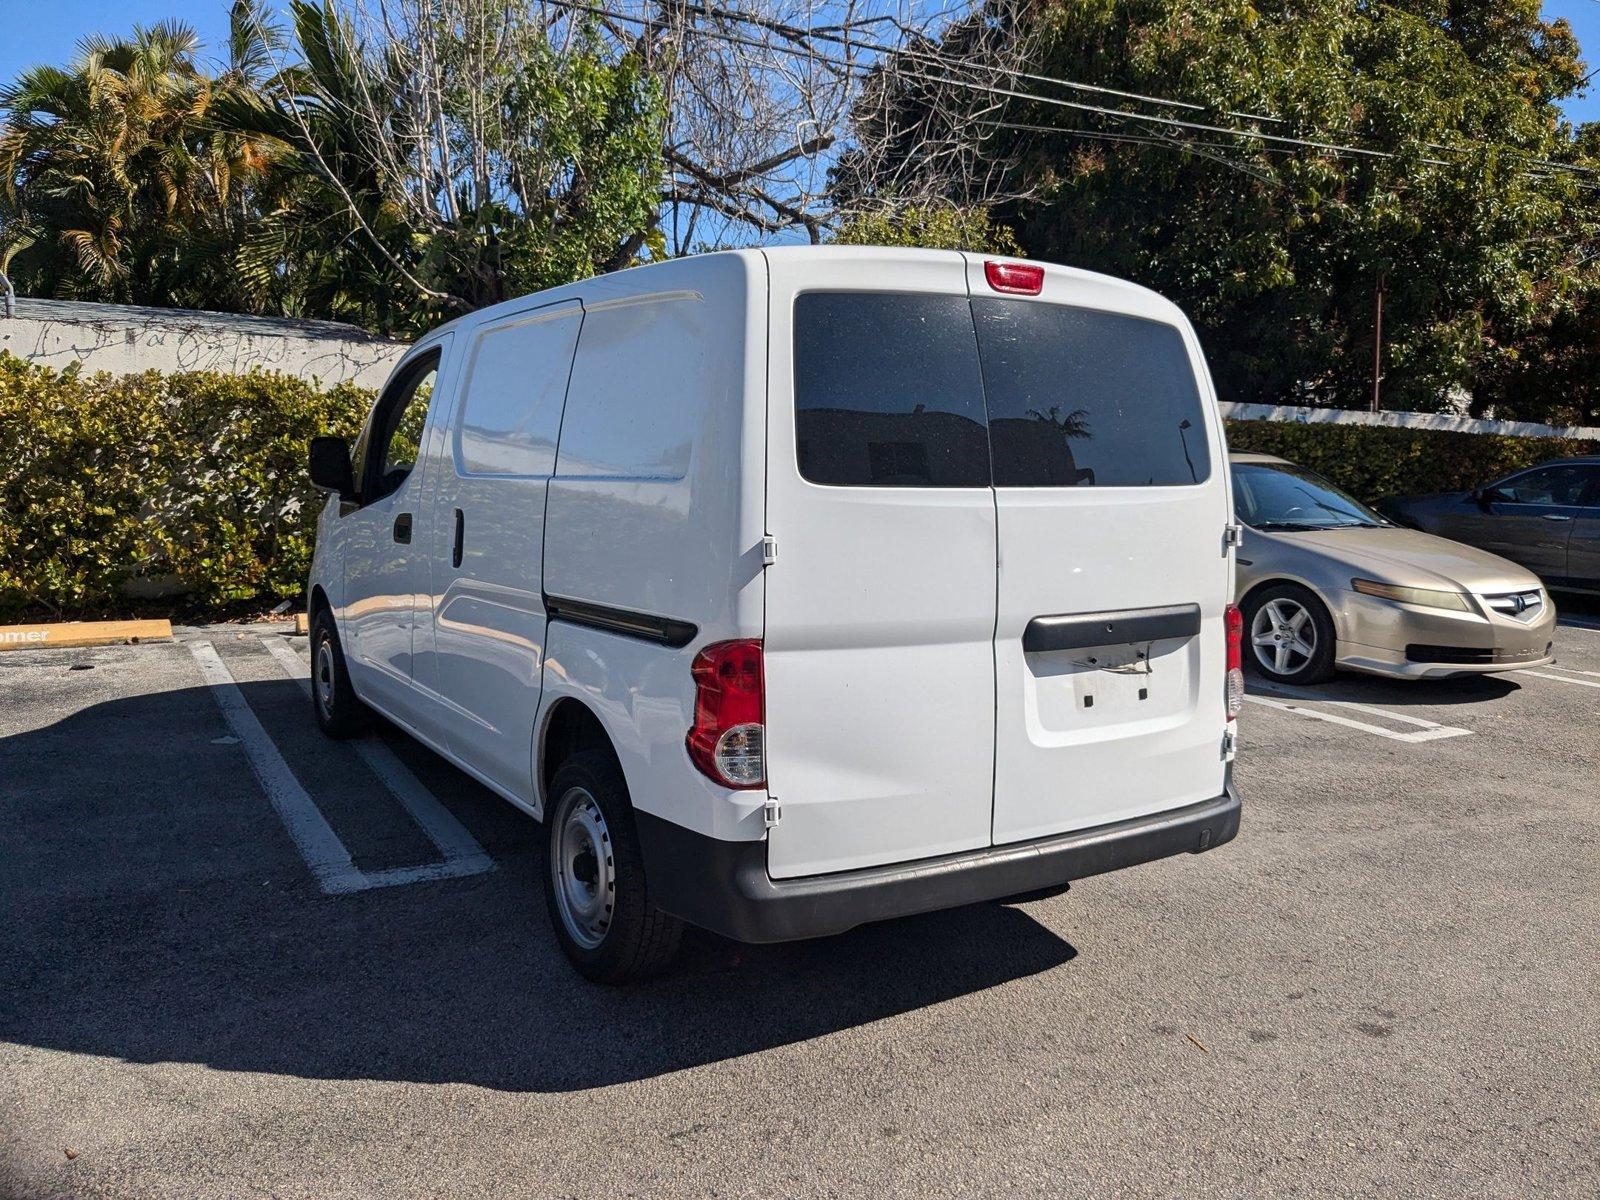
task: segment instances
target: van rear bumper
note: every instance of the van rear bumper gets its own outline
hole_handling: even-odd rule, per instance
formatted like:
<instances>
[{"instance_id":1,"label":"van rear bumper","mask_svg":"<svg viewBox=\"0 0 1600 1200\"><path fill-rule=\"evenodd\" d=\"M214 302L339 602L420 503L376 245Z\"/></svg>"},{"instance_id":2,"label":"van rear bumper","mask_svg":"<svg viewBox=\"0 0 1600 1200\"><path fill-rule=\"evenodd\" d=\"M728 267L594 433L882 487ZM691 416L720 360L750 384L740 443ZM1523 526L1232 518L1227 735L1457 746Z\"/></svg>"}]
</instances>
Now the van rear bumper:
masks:
<instances>
[{"instance_id":1,"label":"van rear bumper","mask_svg":"<svg viewBox=\"0 0 1600 1200\"><path fill-rule=\"evenodd\" d=\"M986 848L906 863L801 878L773 879L767 873L767 842L723 842L645 812L635 813L648 884L655 904L684 920L736 940L754 943L779 942L839 933L865 923L1062 887L1070 881L1182 853L1199 853L1231 841L1239 829L1241 803L1230 773L1222 796L1153 815L1028 842Z\"/></svg>"}]
</instances>

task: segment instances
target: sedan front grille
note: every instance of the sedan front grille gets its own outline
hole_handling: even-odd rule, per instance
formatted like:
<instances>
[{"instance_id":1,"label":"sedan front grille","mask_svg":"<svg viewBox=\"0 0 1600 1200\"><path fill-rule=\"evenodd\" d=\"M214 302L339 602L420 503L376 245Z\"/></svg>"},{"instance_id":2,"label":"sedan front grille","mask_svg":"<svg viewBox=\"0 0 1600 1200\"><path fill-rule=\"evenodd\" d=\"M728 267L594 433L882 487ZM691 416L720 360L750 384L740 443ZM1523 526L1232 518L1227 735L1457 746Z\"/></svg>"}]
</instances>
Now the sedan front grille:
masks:
<instances>
[{"instance_id":1,"label":"sedan front grille","mask_svg":"<svg viewBox=\"0 0 1600 1200\"><path fill-rule=\"evenodd\" d=\"M1534 620L1542 609L1544 604L1543 594L1540 588L1506 593L1484 595L1480 597L1483 602L1490 610L1525 622Z\"/></svg>"}]
</instances>

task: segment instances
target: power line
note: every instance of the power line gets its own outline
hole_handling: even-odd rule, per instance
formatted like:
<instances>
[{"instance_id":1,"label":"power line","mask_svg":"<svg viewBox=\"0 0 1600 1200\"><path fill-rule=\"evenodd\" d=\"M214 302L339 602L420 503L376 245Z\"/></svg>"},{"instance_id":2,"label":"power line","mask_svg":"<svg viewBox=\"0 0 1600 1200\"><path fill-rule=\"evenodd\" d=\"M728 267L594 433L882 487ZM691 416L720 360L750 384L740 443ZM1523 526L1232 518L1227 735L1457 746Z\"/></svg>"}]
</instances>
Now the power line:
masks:
<instances>
[{"instance_id":1,"label":"power line","mask_svg":"<svg viewBox=\"0 0 1600 1200\"><path fill-rule=\"evenodd\" d=\"M733 9L713 8L697 3L684 5L684 11L718 19L766 28L795 40L818 40L847 47L857 47L889 56L920 58L949 68L962 66L960 60L948 55L909 46L891 46L861 39L848 30L844 37L833 31L839 27L813 31ZM998 66L997 70L1013 78L1048 84L1071 90L1108 95L1143 103L1198 112L1212 111L1203 105L1171 98L1089 84L1079 81L1023 71L1014 67ZM1536 165L1582 174L1600 174L1600 169L1543 158L1513 147L1497 147L1503 152L1525 158ZM1235 120L1263 121L1281 125L1286 123L1283 118L1262 114L1223 109L1217 112ZM1472 147L1431 142L1418 142L1422 149L1463 154L1475 153ZM1249 131L1228 130L1237 136L1251 136ZM1361 153L1360 147L1343 147L1350 152ZM1347 137L1356 131L1346 131Z\"/></svg>"},{"instance_id":2,"label":"power line","mask_svg":"<svg viewBox=\"0 0 1600 1200\"><path fill-rule=\"evenodd\" d=\"M911 79L1123 120L1141 121L1166 127L1266 142L1273 145L1312 149L1331 154L1381 160L1404 160L1406 156L1395 152L1219 125L1074 101L938 75L912 71L902 73ZM701 16L765 28L797 43L819 40L894 56L922 57L947 66L960 62L929 53L818 33L734 11L687 5L683 9ZM870 73L869 69L807 49L784 46L722 30L715 30L683 25L682 33L825 63L845 73L864 78ZM1045 76L1027 74L999 66L999 72L1068 87L1107 92L1146 103L1163 104L1205 111L1202 106ZM648 29L667 27L666 23L571 0L547 0L552 6L596 15ZM1500 150L1529 159L1537 165L1592 174L1596 169L1534 158L1526 153L1506 146ZM1413 161L1450 170L1462 164L1438 158L1423 157ZM1425 143L1424 148L1437 148L1458 153L1472 153L1468 148ZM1554 179L1550 174L1522 170L1518 173L1530 179ZM1240 114L1241 118L1281 123L1281 119ZM1063 127L1045 127L1042 132L1076 133ZM1600 188L1574 181L1572 185L1588 191ZM1179 149L1182 144L1154 142Z\"/></svg>"}]
</instances>

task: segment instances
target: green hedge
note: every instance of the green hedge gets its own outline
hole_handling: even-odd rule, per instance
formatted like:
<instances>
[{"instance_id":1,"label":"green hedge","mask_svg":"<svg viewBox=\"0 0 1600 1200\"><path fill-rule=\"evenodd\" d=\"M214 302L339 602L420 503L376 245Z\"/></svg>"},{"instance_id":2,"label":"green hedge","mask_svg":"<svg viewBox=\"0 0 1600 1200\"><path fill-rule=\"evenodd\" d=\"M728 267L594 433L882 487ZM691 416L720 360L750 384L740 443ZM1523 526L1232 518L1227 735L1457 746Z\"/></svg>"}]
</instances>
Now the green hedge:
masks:
<instances>
[{"instance_id":1,"label":"green hedge","mask_svg":"<svg viewBox=\"0 0 1600 1200\"><path fill-rule=\"evenodd\" d=\"M213 614L258 609L302 595L320 500L305 477L306 442L318 432L354 436L372 395L348 384L324 392L304 381L276 374L156 373L119 377L52 370L0 353L0 621L30 616L98 616L133 610L151 592L182 596L181 607ZM1551 457L1596 451L1595 443L1361 426L1230 421L1230 447L1277 454L1318 471L1368 502L1397 494L1464 489Z\"/></svg>"},{"instance_id":2,"label":"green hedge","mask_svg":"<svg viewBox=\"0 0 1600 1200\"><path fill-rule=\"evenodd\" d=\"M318 432L354 436L371 395L350 385L323 391L304 381L276 374L156 373L119 377L54 370L0 354L0 618L106 615L138 607L138 595L182 593L185 606L216 612L262 606L302 594L320 500L308 484L305 466L307 441Z\"/></svg>"},{"instance_id":3,"label":"green hedge","mask_svg":"<svg viewBox=\"0 0 1600 1200\"><path fill-rule=\"evenodd\" d=\"M1596 442L1567 439L1537 438L1358 425L1304 424L1261 421L1227 421L1226 426L1230 450L1275 454L1322 474L1358 498L1371 503L1389 496L1465 490L1526 466L1564 455L1597 453Z\"/></svg>"}]
</instances>

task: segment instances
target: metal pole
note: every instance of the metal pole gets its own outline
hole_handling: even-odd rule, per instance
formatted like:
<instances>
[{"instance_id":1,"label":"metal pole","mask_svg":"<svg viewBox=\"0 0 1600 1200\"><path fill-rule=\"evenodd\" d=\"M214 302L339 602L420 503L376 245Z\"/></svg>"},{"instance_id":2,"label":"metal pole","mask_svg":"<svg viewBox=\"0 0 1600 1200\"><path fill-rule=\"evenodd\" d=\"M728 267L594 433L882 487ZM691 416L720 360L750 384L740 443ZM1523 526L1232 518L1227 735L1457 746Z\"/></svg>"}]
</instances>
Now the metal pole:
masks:
<instances>
[{"instance_id":1,"label":"metal pole","mask_svg":"<svg viewBox=\"0 0 1600 1200\"><path fill-rule=\"evenodd\" d=\"M1374 351L1372 378L1372 388L1371 411L1376 412L1380 411L1380 388L1382 345L1382 328L1384 285L1384 276L1380 273L1377 280L1376 291Z\"/></svg>"},{"instance_id":2,"label":"metal pole","mask_svg":"<svg viewBox=\"0 0 1600 1200\"><path fill-rule=\"evenodd\" d=\"M15 316L15 294L14 289L8 277L4 272L0 272L0 286L3 286L3 305L0 305L0 314L9 319Z\"/></svg>"}]
</instances>

